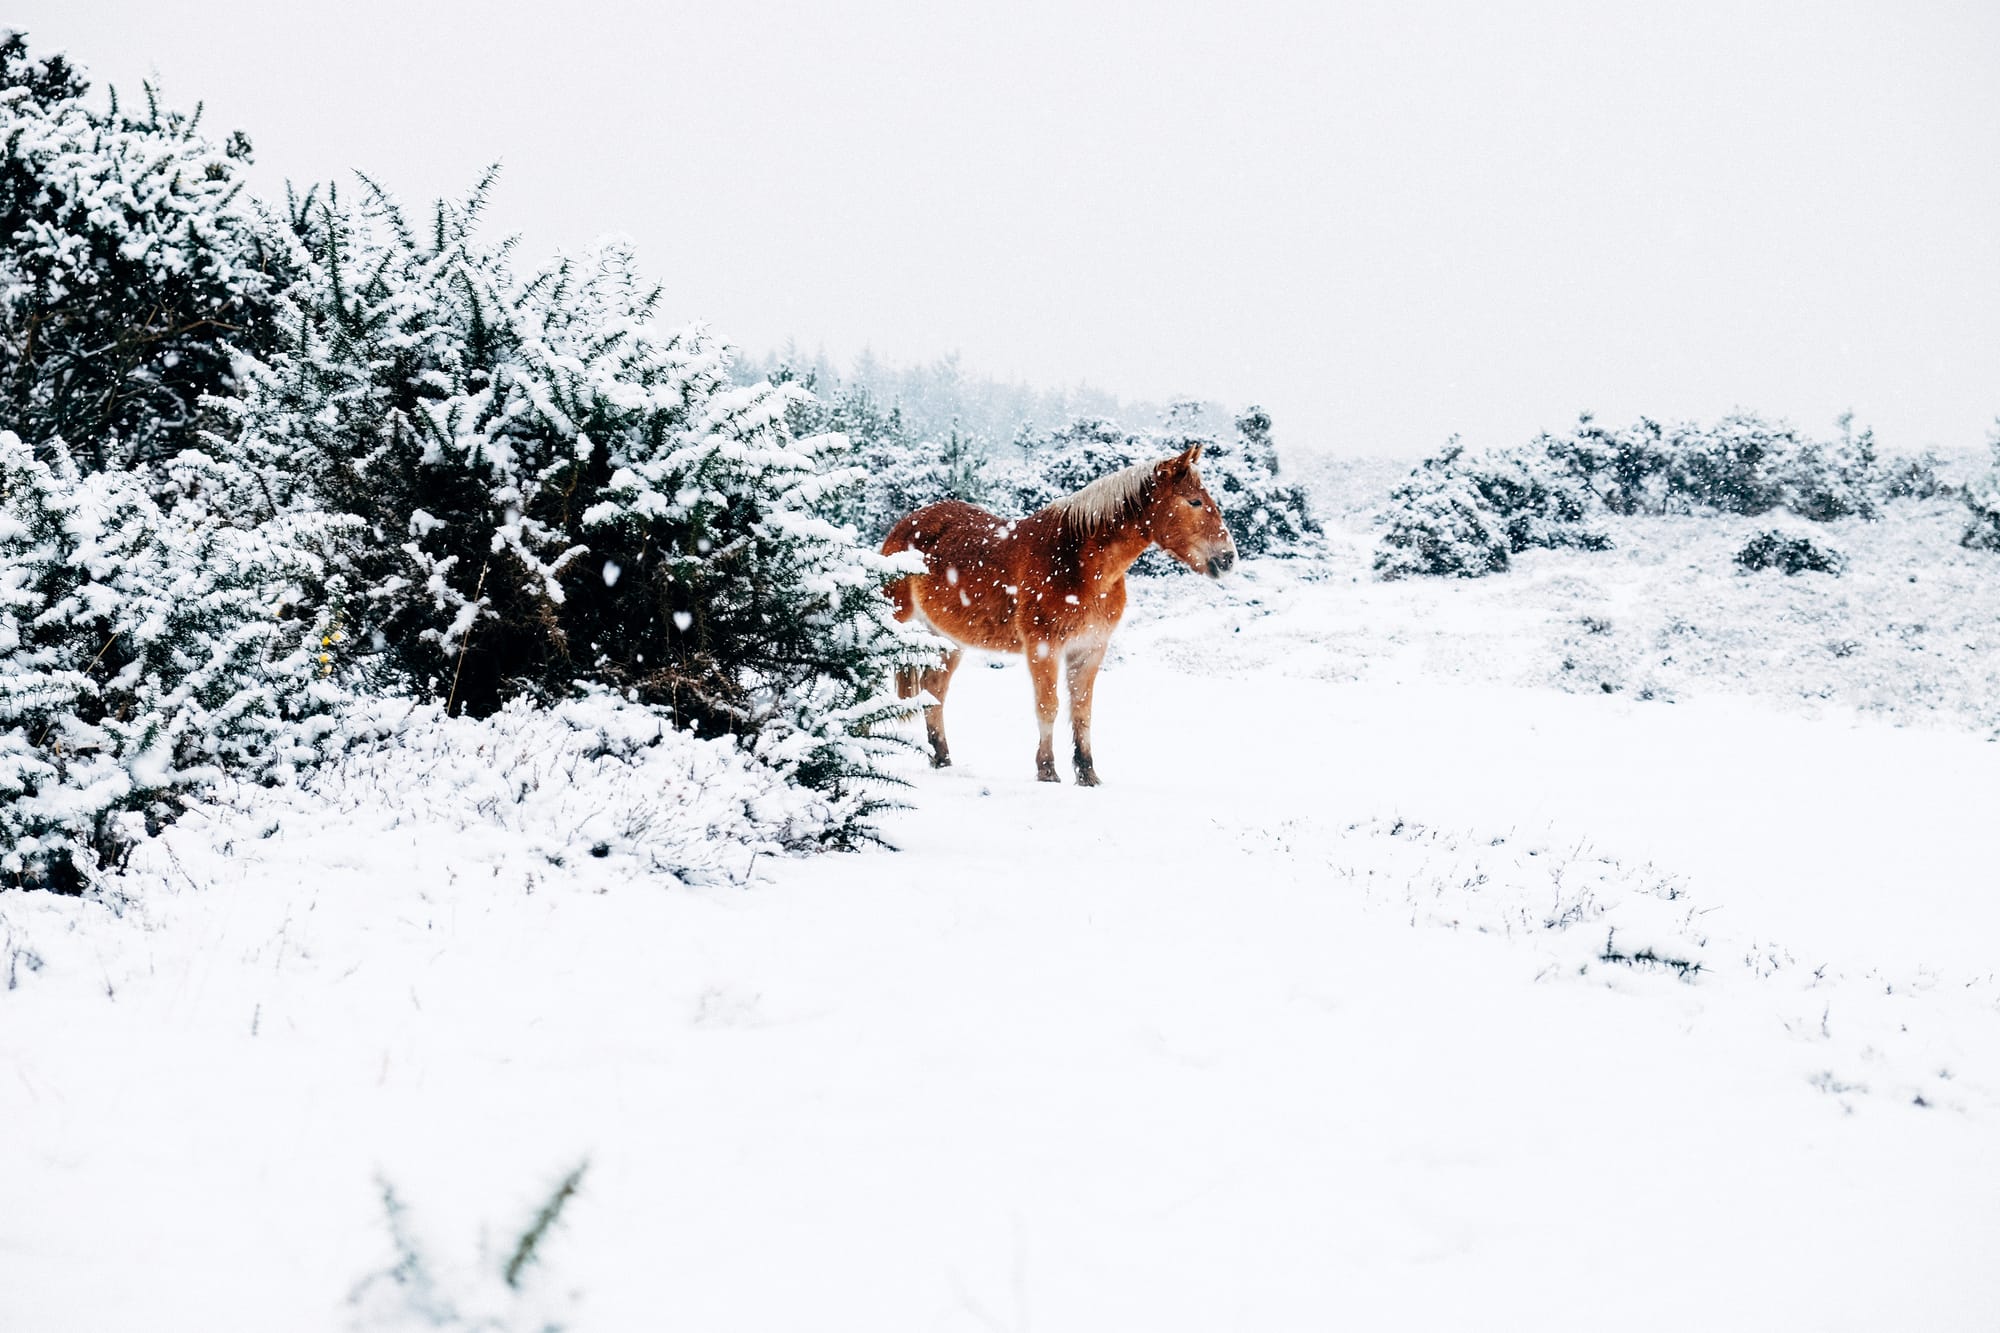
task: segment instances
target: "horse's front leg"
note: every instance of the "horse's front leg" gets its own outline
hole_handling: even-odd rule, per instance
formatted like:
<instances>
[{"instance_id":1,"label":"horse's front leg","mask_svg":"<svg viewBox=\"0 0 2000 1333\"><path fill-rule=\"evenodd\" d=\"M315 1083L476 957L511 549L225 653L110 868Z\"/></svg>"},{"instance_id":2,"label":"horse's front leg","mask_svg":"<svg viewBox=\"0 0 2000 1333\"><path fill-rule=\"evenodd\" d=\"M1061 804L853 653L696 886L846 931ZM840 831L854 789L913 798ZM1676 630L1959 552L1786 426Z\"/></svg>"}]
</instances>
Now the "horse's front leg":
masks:
<instances>
[{"instance_id":1,"label":"horse's front leg","mask_svg":"<svg viewBox=\"0 0 2000 1333\"><path fill-rule=\"evenodd\" d=\"M1027 651L1028 666L1035 693L1035 703L1039 727L1039 743L1037 753L1037 778L1042 782L1059 782L1053 755L1053 733L1058 710L1056 645L1046 640L1037 639L1030 642Z\"/></svg>"},{"instance_id":2,"label":"horse's front leg","mask_svg":"<svg viewBox=\"0 0 2000 1333\"><path fill-rule=\"evenodd\" d=\"M1074 746L1073 759L1077 784L1081 786L1099 785L1091 750L1091 723L1094 683L1107 647L1107 640L1095 640L1073 645L1067 655L1067 687Z\"/></svg>"}]
</instances>

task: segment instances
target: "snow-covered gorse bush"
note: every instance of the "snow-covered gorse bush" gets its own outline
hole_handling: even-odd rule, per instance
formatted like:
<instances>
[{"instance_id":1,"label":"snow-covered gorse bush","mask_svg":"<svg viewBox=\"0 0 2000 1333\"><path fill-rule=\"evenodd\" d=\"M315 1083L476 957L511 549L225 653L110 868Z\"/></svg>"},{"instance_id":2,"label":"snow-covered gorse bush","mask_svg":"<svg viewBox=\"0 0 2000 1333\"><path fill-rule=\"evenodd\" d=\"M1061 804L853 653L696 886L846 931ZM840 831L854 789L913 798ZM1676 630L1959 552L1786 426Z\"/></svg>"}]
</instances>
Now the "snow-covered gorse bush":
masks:
<instances>
[{"instance_id":1,"label":"snow-covered gorse bush","mask_svg":"<svg viewBox=\"0 0 2000 1333\"><path fill-rule=\"evenodd\" d=\"M1600 516L1716 512L1753 516L1781 508L1813 521L1877 517L1885 500L1935 493L1939 481L1928 459L1882 462L1870 431L1855 432L1850 417L1841 417L1839 437L1824 442L1803 436L1790 426L1737 412L1706 428L1689 422L1667 427L1645 418L1624 430L1608 430L1587 415L1565 436L1543 435L1523 446L1471 454L1455 442L1422 464L1393 495L1374 568L1383 579L1422 574L1473 577L1506 569L1511 555L1530 549L1570 546L1604 550L1610 539L1593 521Z\"/></svg>"},{"instance_id":2,"label":"snow-covered gorse bush","mask_svg":"<svg viewBox=\"0 0 2000 1333\"><path fill-rule=\"evenodd\" d=\"M1585 522L1597 505L1585 475L1573 470L1547 437L1518 452L1501 452L1469 458L1455 439L1437 456L1427 460L1391 494L1391 518L1374 563L1378 574L1385 579L1417 574L1477 577L1507 569L1512 555L1533 548L1576 547L1601 550L1609 545L1608 536Z\"/></svg>"},{"instance_id":3,"label":"snow-covered gorse bush","mask_svg":"<svg viewBox=\"0 0 2000 1333\"><path fill-rule=\"evenodd\" d=\"M0 34L0 884L74 888L223 770L280 779L323 751L341 686L333 670L346 638L336 621L342 590L326 559L343 526L333 515L296 511L249 519L228 506L233 472L195 447L219 419L211 396L232 388L236 356L258 344L269 308L269 281L257 219L241 198L242 137L220 147L198 134L197 118L163 108L148 89L143 117L86 106L84 81L59 57L32 59L19 33Z\"/></svg>"},{"instance_id":4,"label":"snow-covered gorse bush","mask_svg":"<svg viewBox=\"0 0 2000 1333\"><path fill-rule=\"evenodd\" d=\"M85 82L61 56L32 59L19 32L0 33L0 362L0 424L36 446L59 438L90 469L158 462L195 443L210 415L204 399L231 387L233 350L254 347L262 332L270 284L255 217L241 194L250 145L240 134L219 145L198 133L199 117L163 108L148 87L142 115L88 107Z\"/></svg>"},{"instance_id":5,"label":"snow-covered gorse bush","mask_svg":"<svg viewBox=\"0 0 2000 1333\"><path fill-rule=\"evenodd\" d=\"M1988 436L1992 457L1992 466L1984 476L1966 488L1965 501L1969 512L1967 524L1962 537L1962 544L1969 548L2000 551L2000 421L1996 423Z\"/></svg>"},{"instance_id":6,"label":"snow-covered gorse bush","mask_svg":"<svg viewBox=\"0 0 2000 1333\"><path fill-rule=\"evenodd\" d=\"M356 711L347 721L354 738L343 753L299 782L310 811L286 812L286 792L238 804L251 811L280 812L300 831L317 822L358 829L417 822L443 839L460 834L512 842L530 862L575 860L587 852L615 869L671 874L689 883L742 883L758 858L804 852L840 836L852 813L841 801L786 781L781 772L753 758L730 736L702 739L672 727L659 712L595 689L545 708L517 698L486 718L447 717L440 706L388 702Z\"/></svg>"},{"instance_id":7,"label":"snow-covered gorse bush","mask_svg":"<svg viewBox=\"0 0 2000 1333\"><path fill-rule=\"evenodd\" d=\"M1030 513L1110 472L1202 445L1200 470L1240 551L1247 556L1294 554L1322 530L1310 510L1304 488L1281 479L1269 414L1254 406L1239 414L1228 437L1203 425L1203 405L1185 401L1172 405L1158 430L1129 431L1104 418L1078 418L1054 432L1024 431L1014 443L1018 457L999 467L992 487L997 503L1012 513ZM1172 567L1163 557L1153 556L1139 568L1154 573Z\"/></svg>"},{"instance_id":8,"label":"snow-covered gorse bush","mask_svg":"<svg viewBox=\"0 0 2000 1333\"><path fill-rule=\"evenodd\" d=\"M346 638L335 622L290 614L306 587L319 586L321 607L338 603L338 581L326 584L324 554L339 525L322 515L285 515L255 527L241 527L205 506L194 483L204 469L198 460L177 471L196 493L168 507L156 502L141 472L83 472L59 442L44 447L45 459L12 432L0 432L0 885L80 888L99 864L174 811L177 800L228 770L256 778L283 778L322 755L334 726L330 711L342 698L331 667Z\"/></svg>"},{"instance_id":9,"label":"snow-covered gorse bush","mask_svg":"<svg viewBox=\"0 0 2000 1333\"><path fill-rule=\"evenodd\" d=\"M1155 457L1178 453L1199 442L1203 447L1199 466L1205 484L1215 498L1238 549L1245 556L1294 553L1322 531L1309 506L1305 488L1281 479L1278 453L1272 436L1273 420L1263 408L1254 405L1235 416L1230 434L1201 429L1195 403L1181 402L1170 407L1164 429L1149 442Z\"/></svg>"},{"instance_id":10,"label":"snow-covered gorse bush","mask_svg":"<svg viewBox=\"0 0 2000 1333\"><path fill-rule=\"evenodd\" d=\"M835 457L863 474L859 485L834 492L823 509L827 517L853 525L864 540L878 545L898 520L918 508L945 499L984 500L987 486L986 460L970 436L951 426L938 439L928 438L911 428L900 403L884 404L865 384L821 383L816 372L781 364L773 373L773 383L795 383L808 392L791 399L786 422L796 437L839 436L846 444Z\"/></svg>"},{"instance_id":11,"label":"snow-covered gorse bush","mask_svg":"<svg viewBox=\"0 0 2000 1333\"><path fill-rule=\"evenodd\" d=\"M794 400L787 419L795 434L833 433L847 441L841 458L866 474L860 487L838 494L825 515L854 526L866 540L878 541L907 513L944 499L964 499L1012 516L1034 512L1111 472L1202 444L1201 471L1244 555L1290 554L1322 531L1309 508L1304 487L1281 480L1269 414L1254 406L1237 416L1230 436L1211 428L1212 409L1191 401L1171 405L1160 428L1132 431L1106 417L1080 415L1053 429L1023 428L997 459L983 452L975 438L950 428L941 440L926 438L910 427L900 402L886 404L863 383L834 383L822 392L818 372L779 365L773 377L780 382L798 383L814 395ZM1166 572L1173 563L1154 553L1139 565L1142 572Z\"/></svg>"},{"instance_id":12,"label":"snow-covered gorse bush","mask_svg":"<svg viewBox=\"0 0 2000 1333\"><path fill-rule=\"evenodd\" d=\"M1391 518L1375 558L1375 571L1385 579L1420 574L1478 577L1508 568L1511 549L1498 518L1484 502L1472 477L1457 467L1464 450L1455 437L1440 454L1424 460L1412 474L1391 493Z\"/></svg>"},{"instance_id":13,"label":"snow-covered gorse bush","mask_svg":"<svg viewBox=\"0 0 2000 1333\"><path fill-rule=\"evenodd\" d=\"M357 694L388 691L483 715L512 697L548 702L607 686L701 737L738 736L748 753L824 798L828 841L860 834L887 741L872 725L906 708L886 688L891 669L927 653L927 641L895 624L880 589L896 569L826 517L861 479L838 436L796 437L785 425L798 388L732 383L727 349L702 328L655 333L657 291L638 281L626 248L608 243L522 276L475 228L488 185L414 219L365 178L356 202L316 189L267 212L241 195L242 138L220 148L148 93L143 117L86 106L84 83L60 57L35 61L12 33L0 39L0 424L6 430L0 498L0 797L0 878L77 888L137 832L223 773L276 781L327 750L341 730L328 714Z\"/></svg>"},{"instance_id":14,"label":"snow-covered gorse bush","mask_svg":"<svg viewBox=\"0 0 2000 1333\"><path fill-rule=\"evenodd\" d=\"M727 349L700 325L662 336L651 323L660 292L638 280L630 251L611 241L522 277L511 267L508 244L486 244L476 230L491 176L462 204L441 203L415 219L369 181L354 204L329 189L292 197L273 227L280 270L292 276L279 296L273 348L241 367L242 392L226 402L235 429L215 439L218 454L251 483L237 493L264 514L311 508L356 516L368 534L346 554L350 618L384 672L418 695L481 716L513 697L555 700L585 681L610 685L704 737L732 733L804 784L852 797L855 817L871 806L850 784L876 774L884 743L867 729L903 708L885 689L888 671L928 650L894 621L880 589L897 569L823 514L861 475L840 465L839 436L794 437L785 421L801 390L731 382Z\"/></svg>"},{"instance_id":15,"label":"snow-covered gorse bush","mask_svg":"<svg viewBox=\"0 0 2000 1333\"><path fill-rule=\"evenodd\" d=\"M1846 563L1840 553L1815 542L1808 536L1774 529L1756 533L1736 554L1735 562L1746 570L1757 571L1776 569L1788 576L1808 572L1839 574Z\"/></svg>"}]
</instances>

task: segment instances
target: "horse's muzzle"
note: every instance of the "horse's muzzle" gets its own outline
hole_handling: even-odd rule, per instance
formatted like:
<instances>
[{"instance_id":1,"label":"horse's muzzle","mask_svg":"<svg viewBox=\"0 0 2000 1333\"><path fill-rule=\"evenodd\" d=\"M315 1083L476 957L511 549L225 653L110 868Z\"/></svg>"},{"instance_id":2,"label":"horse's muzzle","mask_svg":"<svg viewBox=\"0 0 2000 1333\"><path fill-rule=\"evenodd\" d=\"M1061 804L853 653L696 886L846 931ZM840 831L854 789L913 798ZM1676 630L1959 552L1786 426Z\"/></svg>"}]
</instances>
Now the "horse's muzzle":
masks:
<instances>
[{"instance_id":1,"label":"horse's muzzle","mask_svg":"<svg viewBox=\"0 0 2000 1333\"><path fill-rule=\"evenodd\" d=\"M1232 568L1236 560L1236 553L1232 550L1227 550L1208 557L1206 573L1211 578L1218 578Z\"/></svg>"}]
</instances>

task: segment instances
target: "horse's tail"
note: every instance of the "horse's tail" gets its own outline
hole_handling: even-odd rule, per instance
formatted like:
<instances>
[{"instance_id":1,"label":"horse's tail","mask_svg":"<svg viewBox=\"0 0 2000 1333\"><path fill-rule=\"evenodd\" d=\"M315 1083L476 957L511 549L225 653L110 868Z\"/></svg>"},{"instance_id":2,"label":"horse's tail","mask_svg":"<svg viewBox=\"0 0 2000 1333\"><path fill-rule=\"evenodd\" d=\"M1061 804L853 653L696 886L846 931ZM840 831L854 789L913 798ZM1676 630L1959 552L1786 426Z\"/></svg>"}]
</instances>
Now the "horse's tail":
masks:
<instances>
[{"instance_id":1,"label":"horse's tail","mask_svg":"<svg viewBox=\"0 0 2000 1333\"><path fill-rule=\"evenodd\" d=\"M941 509L942 505L933 505L907 515L896 523L885 539L881 548L882 555L893 555L908 550L914 550L928 557L943 531L945 525L933 511ZM908 622L916 613L914 580L919 575L905 575L888 585L886 590L896 606L895 614L898 620Z\"/></svg>"},{"instance_id":2,"label":"horse's tail","mask_svg":"<svg viewBox=\"0 0 2000 1333\"><path fill-rule=\"evenodd\" d=\"M914 580L916 575L904 575L887 585L886 591L894 604L894 616L900 622L908 623L916 615ZM891 531L880 550L883 555L892 555L914 548L915 527L912 515L904 518ZM894 677L897 696L902 699L914 698L920 692L920 669L912 665L895 668Z\"/></svg>"}]
</instances>

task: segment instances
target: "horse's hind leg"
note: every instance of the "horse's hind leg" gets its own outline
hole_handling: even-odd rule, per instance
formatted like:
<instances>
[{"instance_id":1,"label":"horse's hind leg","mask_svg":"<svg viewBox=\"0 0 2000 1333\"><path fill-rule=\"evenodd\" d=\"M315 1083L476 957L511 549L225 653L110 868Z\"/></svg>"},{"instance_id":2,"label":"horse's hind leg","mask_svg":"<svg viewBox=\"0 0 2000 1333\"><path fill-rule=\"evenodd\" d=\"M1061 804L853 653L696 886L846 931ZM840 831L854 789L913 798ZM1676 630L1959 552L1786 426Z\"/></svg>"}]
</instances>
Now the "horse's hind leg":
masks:
<instances>
[{"instance_id":1,"label":"horse's hind leg","mask_svg":"<svg viewBox=\"0 0 2000 1333\"><path fill-rule=\"evenodd\" d=\"M943 724L943 708L950 681L963 656L963 649L953 648L945 655L942 667L924 669L921 674L921 688L933 697L934 702L924 707L927 736L932 749L932 766L938 768L950 766L951 762Z\"/></svg>"},{"instance_id":2,"label":"horse's hind leg","mask_svg":"<svg viewBox=\"0 0 2000 1333\"><path fill-rule=\"evenodd\" d=\"M1042 640L1032 644L1027 653L1028 666L1035 693L1035 702L1039 728L1039 742L1036 759L1038 781L1059 782L1054 762L1052 737L1058 710L1057 683L1057 664L1054 645Z\"/></svg>"},{"instance_id":3,"label":"horse's hind leg","mask_svg":"<svg viewBox=\"0 0 2000 1333\"><path fill-rule=\"evenodd\" d=\"M1077 784L1081 786L1099 785L1091 750L1091 719L1095 680L1107 647L1105 642L1077 645L1067 656L1067 687L1074 745L1073 758Z\"/></svg>"}]
</instances>

